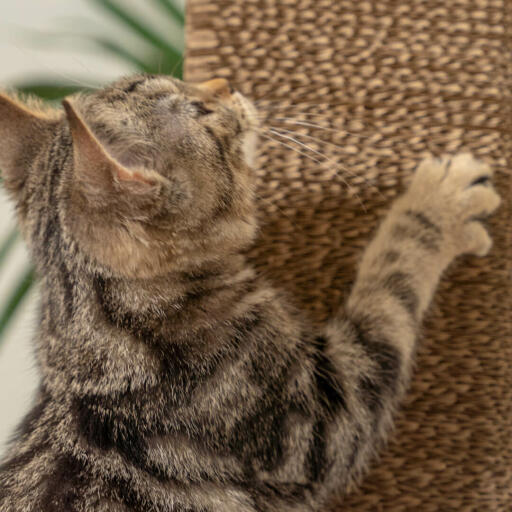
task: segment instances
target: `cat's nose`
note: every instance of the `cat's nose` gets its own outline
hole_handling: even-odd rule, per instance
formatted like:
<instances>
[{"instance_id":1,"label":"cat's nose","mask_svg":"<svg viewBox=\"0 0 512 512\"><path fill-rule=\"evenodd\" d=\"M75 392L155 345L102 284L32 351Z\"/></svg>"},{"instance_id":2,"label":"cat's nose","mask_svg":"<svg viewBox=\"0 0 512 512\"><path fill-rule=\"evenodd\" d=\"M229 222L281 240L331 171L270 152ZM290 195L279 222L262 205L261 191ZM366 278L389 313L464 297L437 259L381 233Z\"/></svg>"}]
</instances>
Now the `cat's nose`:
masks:
<instances>
[{"instance_id":1,"label":"cat's nose","mask_svg":"<svg viewBox=\"0 0 512 512\"><path fill-rule=\"evenodd\" d=\"M232 89L229 84L227 80L223 78L217 78L201 83L199 86L200 88L213 95L219 97L223 97L228 98L232 93Z\"/></svg>"}]
</instances>

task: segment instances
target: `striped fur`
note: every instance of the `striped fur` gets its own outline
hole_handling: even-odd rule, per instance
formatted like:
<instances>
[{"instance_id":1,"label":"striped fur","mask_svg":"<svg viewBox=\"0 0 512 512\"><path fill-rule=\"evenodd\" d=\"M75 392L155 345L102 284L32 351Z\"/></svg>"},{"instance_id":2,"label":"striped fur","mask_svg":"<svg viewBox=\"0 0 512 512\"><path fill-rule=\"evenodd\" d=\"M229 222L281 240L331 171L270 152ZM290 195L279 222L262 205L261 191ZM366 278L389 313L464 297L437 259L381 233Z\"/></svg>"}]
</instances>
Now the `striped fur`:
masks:
<instances>
[{"instance_id":1,"label":"striped fur","mask_svg":"<svg viewBox=\"0 0 512 512\"><path fill-rule=\"evenodd\" d=\"M396 202L364 254L349 301L319 334L311 331L281 292L254 274L240 253L252 241L255 229L252 175L243 151L257 126L252 107L238 94L219 96L165 77L135 76L66 104L67 116L57 113L38 121L41 136L30 141L30 161L0 142L6 185L17 204L21 226L41 278L42 312L36 346L42 381L35 405L20 427L0 468L0 512L214 512L314 511L361 476L392 425L393 414L407 388L420 324L443 270L460 253L486 254L491 241L478 220L498 207L499 199L487 180L489 169L467 155L425 162L419 167L409 191ZM3 96L0 132L22 136L28 125L19 103Z\"/></svg>"}]
</instances>

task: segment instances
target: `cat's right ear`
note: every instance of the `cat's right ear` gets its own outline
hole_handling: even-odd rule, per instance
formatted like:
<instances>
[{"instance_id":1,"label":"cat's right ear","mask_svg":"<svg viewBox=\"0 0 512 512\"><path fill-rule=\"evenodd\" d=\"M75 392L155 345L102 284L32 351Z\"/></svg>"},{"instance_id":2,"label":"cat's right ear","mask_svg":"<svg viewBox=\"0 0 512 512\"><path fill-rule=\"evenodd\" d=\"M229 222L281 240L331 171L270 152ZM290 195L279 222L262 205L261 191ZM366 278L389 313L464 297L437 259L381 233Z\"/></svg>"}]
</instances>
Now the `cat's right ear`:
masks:
<instances>
[{"instance_id":1,"label":"cat's right ear","mask_svg":"<svg viewBox=\"0 0 512 512\"><path fill-rule=\"evenodd\" d=\"M35 157L50 134L50 129L54 123L54 119L41 111L31 109L19 101L0 92L0 173L7 189L15 193L22 187L29 169Z\"/></svg>"}]
</instances>

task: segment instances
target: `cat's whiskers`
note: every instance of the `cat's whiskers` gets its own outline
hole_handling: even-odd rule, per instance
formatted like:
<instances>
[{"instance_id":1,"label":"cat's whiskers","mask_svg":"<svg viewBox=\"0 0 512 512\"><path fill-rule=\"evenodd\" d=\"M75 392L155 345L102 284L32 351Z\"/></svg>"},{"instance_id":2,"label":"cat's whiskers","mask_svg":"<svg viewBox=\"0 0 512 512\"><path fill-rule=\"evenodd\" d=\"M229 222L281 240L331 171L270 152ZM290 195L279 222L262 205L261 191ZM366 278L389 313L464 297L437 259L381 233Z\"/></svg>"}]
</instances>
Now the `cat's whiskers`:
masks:
<instances>
[{"instance_id":1,"label":"cat's whiskers","mask_svg":"<svg viewBox=\"0 0 512 512\"><path fill-rule=\"evenodd\" d=\"M320 156L324 158L326 162L330 163L341 169L345 173L354 178L361 177L366 181L368 179L355 173L351 171L345 166L334 160L323 153L302 142L291 136L289 136L282 132L298 136L305 136L314 140L325 144L329 144L329 143L318 138L311 136L294 132L289 130L279 129L270 129L270 132L274 134L288 139L294 142ZM338 148L343 149L342 147L332 143L330 144ZM338 172L334 169L336 176L339 176Z\"/></svg>"},{"instance_id":2,"label":"cat's whiskers","mask_svg":"<svg viewBox=\"0 0 512 512\"><path fill-rule=\"evenodd\" d=\"M339 149L343 150L344 148L343 146L315 137L311 135L284 129L282 128L270 127L273 129L289 134L294 135L298 137L305 137L319 143ZM370 181L366 176L355 173L351 171L345 166L338 164L343 170L343 172L354 178L361 178L365 181L368 185ZM384 197L378 189L378 193L383 199Z\"/></svg>"},{"instance_id":3,"label":"cat's whiskers","mask_svg":"<svg viewBox=\"0 0 512 512\"><path fill-rule=\"evenodd\" d=\"M274 107L270 107L267 105L257 105L259 112L266 114L291 114L299 116L308 117L318 117L328 119L329 116L324 112L323 113L317 112L310 112L306 109L303 108L304 106L297 105L297 106L278 105ZM311 108L318 108L318 105L311 105ZM329 109L329 105L324 105L325 109Z\"/></svg>"},{"instance_id":4,"label":"cat's whiskers","mask_svg":"<svg viewBox=\"0 0 512 512\"><path fill-rule=\"evenodd\" d=\"M326 131L338 134L343 132L348 134L354 136L362 138L371 138L367 135L364 135L353 132L349 132L343 129L338 129L331 127L329 127L308 121L298 120L294 118L284 117L277 117L269 120L274 121L278 121L289 124L294 124L296 125L309 127Z\"/></svg>"},{"instance_id":5,"label":"cat's whiskers","mask_svg":"<svg viewBox=\"0 0 512 512\"><path fill-rule=\"evenodd\" d=\"M323 165L327 163L334 165L333 171L336 177L340 178L347 187L349 187L348 183L343 177L338 174L337 168L339 168L353 177L357 176L353 173L352 173L344 166L339 163L331 158L327 157L327 155L296 139L296 138L282 133L277 130L269 129L270 133L289 140L310 151L315 154L319 155L320 157L324 158L324 161L319 161Z\"/></svg>"},{"instance_id":6,"label":"cat's whiskers","mask_svg":"<svg viewBox=\"0 0 512 512\"><path fill-rule=\"evenodd\" d=\"M312 152L313 153L318 155L325 159L327 163L328 162L336 166L340 164L332 159L331 159L321 152L304 143L289 135L280 132L280 131L270 128L269 132L280 137L287 139Z\"/></svg>"},{"instance_id":7,"label":"cat's whiskers","mask_svg":"<svg viewBox=\"0 0 512 512\"><path fill-rule=\"evenodd\" d=\"M264 118L260 116L260 120L269 122L274 121L282 123L289 123L292 121L303 123L309 123L305 126L323 129L340 134L344 133L351 136L362 138L371 138L371 135L366 135L352 131L349 131L344 128L340 127L339 128L332 124L321 124L315 119L319 117L319 121L328 120L327 114L300 112L293 113L291 114L296 114L296 117L276 117L272 118L268 116ZM288 112L284 112L286 115Z\"/></svg>"},{"instance_id":8,"label":"cat's whiskers","mask_svg":"<svg viewBox=\"0 0 512 512\"><path fill-rule=\"evenodd\" d=\"M262 96L258 98L253 98L253 104L263 104L274 109L281 109L283 110L289 107L298 107L302 109L313 107L317 107L322 105L328 108L350 104L354 104L356 102L349 96L343 101L323 103L313 102L299 102L301 103L288 102L287 98L273 100L269 100ZM395 86L387 88L382 87L377 89L372 90L372 94L374 97L380 95L389 95L396 94L400 92L398 88Z\"/></svg>"},{"instance_id":9,"label":"cat's whiskers","mask_svg":"<svg viewBox=\"0 0 512 512\"><path fill-rule=\"evenodd\" d=\"M285 100L267 100L263 98L258 99L253 101L254 104L260 106L260 108L265 108L275 110L286 110L292 108L298 108L303 109L306 107L317 107L323 104L317 103L312 103L308 104L304 103L290 103ZM324 106L328 108L329 104L325 102Z\"/></svg>"},{"instance_id":10,"label":"cat's whiskers","mask_svg":"<svg viewBox=\"0 0 512 512\"><path fill-rule=\"evenodd\" d=\"M286 114L296 114L296 119L301 120L300 118L304 117L305 118L320 118L324 120L328 120L328 115L325 113L306 112L302 111L298 111L282 110L282 111L277 113Z\"/></svg>"},{"instance_id":11,"label":"cat's whiskers","mask_svg":"<svg viewBox=\"0 0 512 512\"><path fill-rule=\"evenodd\" d=\"M300 155L304 156L317 163L322 165L325 163L320 160L316 158L313 157L307 153L303 151L301 151L296 148L295 147L285 143L276 138L269 135L268 136L269 130L267 133L261 132L260 131L260 135L274 142L287 148L291 149Z\"/></svg>"},{"instance_id":12,"label":"cat's whiskers","mask_svg":"<svg viewBox=\"0 0 512 512\"><path fill-rule=\"evenodd\" d=\"M297 153L311 160L325 168L327 163L334 165L334 169L329 167L329 170L332 170L337 178L341 180L348 190L352 190L355 196L365 211L367 210L360 196L338 172L336 169L340 167L345 170L339 163L329 158L324 154L315 150L307 145L302 143L291 137L268 129L266 133L262 132L260 134L264 137ZM295 147L269 135L267 133L269 133L288 139L311 151L325 159L324 161L314 157L304 151L299 150ZM353 174L351 176L357 176Z\"/></svg>"},{"instance_id":13,"label":"cat's whiskers","mask_svg":"<svg viewBox=\"0 0 512 512\"><path fill-rule=\"evenodd\" d=\"M336 167L340 164L330 159L321 153L316 151L301 143L295 139L286 136L287 139L290 139L294 142L298 143L302 146L317 153L321 156L326 159L326 162L312 156L306 152L300 150L293 146L271 136L265 133L261 133L262 136L301 155L315 162L321 167L325 167L326 163L330 163L334 164L335 168L331 169L334 173L336 177L340 179L345 186L349 189L351 188L349 184L336 170ZM364 205L359 196L355 191L355 195L365 210ZM276 132L268 131L271 133L273 133L278 136L284 136Z\"/></svg>"},{"instance_id":14,"label":"cat's whiskers","mask_svg":"<svg viewBox=\"0 0 512 512\"><path fill-rule=\"evenodd\" d=\"M339 145L329 141L324 140L320 138L307 134L285 129L280 127L270 126L271 129L278 130L285 133L297 136L304 137L316 142L339 149L343 150L345 148L341 145Z\"/></svg>"},{"instance_id":15,"label":"cat's whiskers","mask_svg":"<svg viewBox=\"0 0 512 512\"><path fill-rule=\"evenodd\" d=\"M304 111L304 107L308 105L300 104L289 104L291 108L278 102L275 107L271 107L260 105L256 101L254 103L258 111L258 119L263 123L274 121L289 123L294 122L305 126L322 129L338 133L345 133L356 137L365 138L370 138L370 136L348 131L343 128L336 128L331 125L327 126L316 123L307 120L301 119L301 117L310 118L320 118L320 120L327 120L328 116L324 113L315 113ZM289 113L294 114L296 117L291 117L279 116L281 113L285 115ZM313 104L311 106L317 109L320 104ZM280 117L270 117L275 113ZM325 108L329 108L330 104L325 104Z\"/></svg>"},{"instance_id":16,"label":"cat's whiskers","mask_svg":"<svg viewBox=\"0 0 512 512\"><path fill-rule=\"evenodd\" d=\"M303 151L299 150L293 146L271 136L266 133L260 132L261 136L282 146L292 150L298 154L307 158L322 166L324 165L324 162L314 157Z\"/></svg>"},{"instance_id":17,"label":"cat's whiskers","mask_svg":"<svg viewBox=\"0 0 512 512\"><path fill-rule=\"evenodd\" d=\"M272 105L268 103L260 103L254 102L259 112L268 115L278 114L288 115L290 114L299 117L316 117L327 120L329 116L326 112L331 111L335 105L327 103L323 104L318 103L316 104L289 104L277 102L270 102L272 103L276 103L276 105ZM308 109L317 109L321 108L326 111L324 112L309 112ZM342 105L341 103L337 105Z\"/></svg>"}]
</instances>

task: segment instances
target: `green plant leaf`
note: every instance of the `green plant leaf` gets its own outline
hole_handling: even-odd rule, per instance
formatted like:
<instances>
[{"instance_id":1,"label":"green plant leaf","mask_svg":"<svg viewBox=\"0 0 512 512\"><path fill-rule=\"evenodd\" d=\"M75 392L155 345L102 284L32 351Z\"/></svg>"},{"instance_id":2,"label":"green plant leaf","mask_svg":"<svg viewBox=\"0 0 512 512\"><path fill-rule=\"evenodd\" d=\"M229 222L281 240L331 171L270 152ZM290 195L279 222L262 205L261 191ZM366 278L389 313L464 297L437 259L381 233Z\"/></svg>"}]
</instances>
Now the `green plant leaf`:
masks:
<instances>
[{"instance_id":1,"label":"green plant leaf","mask_svg":"<svg viewBox=\"0 0 512 512\"><path fill-rule=\"evenodd\" d=\"M162 54L157 53L147 55L145 59L150 69L152 70L151 73L156 74L162 74L171 75L176 77L181 78L182 74L182 59L177 62L173 62L168 60L162 59Z\"/></svg>"},{"instance_id":2,"label":"green plant leaf","mask_svg":"<svg viewBox=\"0 0 512 512\"><path fill-rule=\"evenodd\" d=\"M18 229L13 228L9 234L6 237L0 247L0 268L9 254L15 243L18 238Z\"/></svg>"},{"instance_id":3,"label":"green plant leaf","mask_svg":"<svg viewBox=\"0 0 512 512\"><path fill-rule=\"evenodd\" d=\"M172 0L153 0L162 7L169 12L174 19L179 25L183 26L185 22L185 17L183 12L181 8L176 5Z\"/></svg>"},{"instance_id":4,"label":"green plant leaf","mask_svg":"<svg viewBox=\"0 0 512 512\"><path fill-rule=\"evenodd\" d=\"M0 314L0 343L4 340L3 334L13 318L18 308L26 296L31 287L34 282L35 274L33 267L30 267L22 274L14 289L10 295L6 304Z\"/></svg>"},{"instance_id":5,"label":"green plant leaf","mask_svg":"<svg viewBox=\"0 0 512 512\"><path fill-rule=\"evenodd\" d=\"M115 42L106 38L91 36L90 39L96 44L104 50L117 57L129 63L138 70L143 72L150 73L154 72L153 68L146 62L142 59L129 51Z\"/></svg>"},{"instance_id":6,"label":"green plant leaf","mask_svg":"<svg viewBox=\"0 0 512 512\"><path fill-rule=\"evenodd\" d=\"M15 86L18 91L25 94L31 94L50 101L59 100L78 91L89 90L87 87L83 87L65 84L44 79L39 81L35 80L19 84Z\"/></svg>"},{"instance_id":7,"label":"green plant leaf","mask_svg":"<svg viewBox=\"0 0 512 512\"><path fill-rule=\"evenodd\" d=\"M176 64L177 68L176 74L181 76L181 52L164 39L155 31L137 19L137 17L124 7L122 7L112 0L88 0L102 8L118 19L133 31L154 47L158 49L164 54L165 60Z\"/></svg>"}]
</instances>

